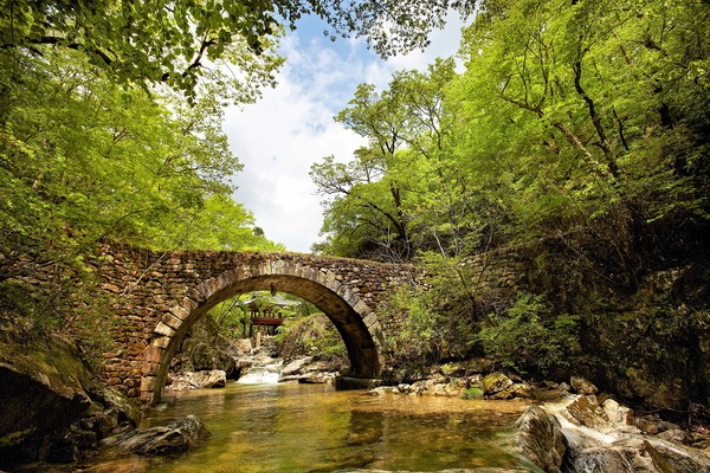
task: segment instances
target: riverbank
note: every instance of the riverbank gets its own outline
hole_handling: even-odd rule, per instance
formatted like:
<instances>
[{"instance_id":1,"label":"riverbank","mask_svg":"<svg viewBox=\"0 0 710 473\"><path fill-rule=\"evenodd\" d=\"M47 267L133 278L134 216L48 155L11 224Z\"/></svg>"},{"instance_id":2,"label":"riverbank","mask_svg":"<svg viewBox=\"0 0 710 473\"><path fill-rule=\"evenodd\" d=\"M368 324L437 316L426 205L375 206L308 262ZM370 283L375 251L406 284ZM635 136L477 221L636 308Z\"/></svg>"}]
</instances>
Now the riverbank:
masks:
<instances>
[{"instance_id":1,"label":"riverbank","mask_svg":"<svg viewBox=\"0 0 710 473\"><path fill-rule=\"evenodd\" d=\"M193 389L172 393L169 403L148 413L140 424L141 429L162 426L193 413L204 422L211 435L202 445L187 455L163 458L118 454L105 450L89 461L62 468L22 470L29 472L59 471L163 473L247 472L327 472L366 469L429 471L478 466L538 471L523 459L505 452L503 439L510 434L512 424L530 404L523 401L470 401L446 397L372 396L366 391L336 391L330 386L291 382L268 385L247 385L231 382L223 389Z\"/></svg>"}]
</instances>

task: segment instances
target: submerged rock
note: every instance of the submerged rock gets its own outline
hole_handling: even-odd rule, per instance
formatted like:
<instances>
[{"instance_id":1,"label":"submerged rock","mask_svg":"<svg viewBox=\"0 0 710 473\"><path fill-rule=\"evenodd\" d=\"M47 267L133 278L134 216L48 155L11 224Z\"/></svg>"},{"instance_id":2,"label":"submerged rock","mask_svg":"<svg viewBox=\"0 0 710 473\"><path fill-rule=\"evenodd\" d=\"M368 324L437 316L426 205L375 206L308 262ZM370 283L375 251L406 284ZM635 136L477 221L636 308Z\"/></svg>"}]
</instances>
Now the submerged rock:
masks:
<instances>
[{"instance_id":1,"label":"submerged rock","mask_svg":"<svg viewBox=\"0 0 710 473\"><path fill-rule=\"evenodd\" d=\"M515 424L516 430L514 441L518 451L524 455L533 463L548 473L562 473L561 469L568 445L567 439L562 432L560 423L555 416L538 406L532 406L525 411Z\"/></svg>"},{"instance_id":2,"label":"submerged rock","mask_svg":"<svg viewBox=\"0 0 710 473\"><path fill-rule=\"evenodd\" d=\"M400 394L400 392L398 388L393 386L381 386L370 390L370 394L374 396L379 396L391 394Z\"/></svg>"},{"instance_id":3,"label":"submerged rock","mask_svg":"<svg viewBox=\"0 0 710 473\"><path fill-rule=\"evenodd\" d=\"M192 414L187 417L177 420L166 426L155 427L147 429L141 429L107 438L102 442L106 445L124 451L143 455L156 456L168 455L185 452L192 449L209 436L209 433L202 422Z\"/></svg>"}]
</instances>

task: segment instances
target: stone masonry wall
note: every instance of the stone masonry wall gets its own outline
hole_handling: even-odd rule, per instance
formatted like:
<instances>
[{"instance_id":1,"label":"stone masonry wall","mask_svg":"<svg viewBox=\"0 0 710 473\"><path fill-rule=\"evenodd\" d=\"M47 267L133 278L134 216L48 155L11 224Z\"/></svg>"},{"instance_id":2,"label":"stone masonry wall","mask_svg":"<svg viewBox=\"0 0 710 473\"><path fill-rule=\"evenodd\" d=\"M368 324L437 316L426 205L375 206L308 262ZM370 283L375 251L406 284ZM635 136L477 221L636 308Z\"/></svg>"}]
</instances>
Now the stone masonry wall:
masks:
<instances>
[{"instance_id":1,"label":"stone masonry wall","mask_svg":"<svg viewBox=\"0 0 710 473\"><path fill-rule=\"evenodd\" d=\"M159 338L176 332L184 310L175 310L189 301L188 307L200 305L206 298L195 289L202 287L206 281L224 280L226 274L255 275L260 271L278 275L280 270L283 274L313 280L307 291L333 291L359 313L373 335L381 341L401 330L405 321L403 314L393 315L383 307L392 292L405 283L427 284L424 270L413 266L291 253L262 253L199 251L157 252L114 244L104 244L100 255L92 262L100 281L99 290L113 301L112 308L117 320L112 335L114 342L112 349L105 354L104 372L107 383L131 397L140 397L141 383L146 374L146 361L151 343L165 347ZM482 288L490 288L504 294L513 294L517 288L526 286L525 264L523 258L515 252L478 254L466 263L476 268L474 282ZM35 267L32 280L41 285L44 268ZM387 364L387 353L382 353L382 362ZM319 294L307 294L313 299L319 299Z\"/></svg>"},{"instance_id":2,"label":"stone masonry wall","mask_svg":"<svg viewBox=\"0 0 710 473\"><path fill-rule=\"evenodd\" d=\"M182 299L194 295L194 289L203 282L238 268L255 268L265 264L309 267L316 271L334 273L337 280L345 286L367 306L375 311L392 287L414 280L419 270L411 266L384 264L372 262L289 253L276 254L194 251L159 253L138 249L105 246L100 269L101 288L115 296L114 312L119 316L120 322L115 330L115 345L113 350L106 354L105 370L108 384L132 397L139 395L145 353L157 326Z\"/></svg>"}]
</instances>

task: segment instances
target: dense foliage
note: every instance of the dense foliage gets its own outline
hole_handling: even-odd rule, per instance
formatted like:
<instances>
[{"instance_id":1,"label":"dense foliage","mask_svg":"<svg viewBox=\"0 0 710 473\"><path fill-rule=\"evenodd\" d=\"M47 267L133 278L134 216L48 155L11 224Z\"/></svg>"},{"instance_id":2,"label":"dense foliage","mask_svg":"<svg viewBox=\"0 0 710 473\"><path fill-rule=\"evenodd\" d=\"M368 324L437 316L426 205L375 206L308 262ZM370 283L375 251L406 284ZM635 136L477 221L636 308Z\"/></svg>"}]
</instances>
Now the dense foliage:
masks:
<instances>
[{"instance_id":1,"label":"dense foliage","mask_svg":"<svg viewBox=\"0 0 710 473\"><path fill-rule=\"evenodd\" d=\"M328 239L318 247L328 253L407 259L414 256L413 250L432 249L450 256L496 244L552 237L571 243L580 232L602 232L610 224L623 233L594 235L610 244L610 258L624 266L624 231L676 217L692 225L708 220L708 101L708 5L696 0L674 2L618 1L614 2L519 1L489 1L466 32L461 48L466 71L455 75L453 61L438 61L424 73L409 71L397 74L387 90L379 93L370 85L361 85L348 107L335 118L370 142L346 165L328 158L313 167L312 176L322 193L328 196L324 229Z\"/></svg>"},{"instance_id":2,"label":"dense foliage","mask_svg":"<svg viewBox=\"0 0 710 473\"><path fill-rule=\"evenodd\" d=\"M432 290L425 294L393 297L392 310L410 313L406 333L417 334L419 341L406 343L409 359L444 359L472 354L493 354L527 371L531 360L541 372L560 362L558 347L574 340L572 325L593 323L583 314L606 305L612 295L634 290L648 272L698 260L707 254L710 225L710 9L707 3L699 0L661 1L631 0L485 0L473 23L465 29L460 52L464 67L457 73L454 61L438 61L423 72L409 71L398 73L384 92L364 83L336 119L369 141L347 164L335 162L331 156L312 167L312 177L325 197L324 241L313 248L324 253L393 261L418 261L430 270ZM472 255L514 249L526 254L536 275L532 289L546 298L496 302L495 294L481 286L466 262ZM531 355L521 358L520 350L529 350Z\"/></svg>"},{"instance_id":3,"label":"dense foliage","mask_svg":"<svg viewBox=\"0 0 710 473\"><path fill-rule=\"evenodd\" d=\"M76 302L93 285L89 262L101 240L111 240L163 250L182 249L284 249L268 241L260 229L254 228L251 214L231 198L230 176L241 167L230 151L222 127L222 107L229 102L243 103L256 100L262 87L274 84L275 74L283 60L276 52L279 37L303 15L315 14L331 25L328 34L365 36L383 56L425 45L428 31L442 23L449 6L464 14L471 13L474 2L427 1L343 2L336 0L270 0L253 2L200 0L138 1L0 0L0 286L0 311L25 315L31 329L68 326L67 313L82 308L91 313L98 310L96 301ZM45 289L28 298L24 294L37 283L27 261L56 270ZM91 321L97 314L79 318Z\"/></svg>"},{"instance_id":4,"label":"dense foliage","mask_svg":"<svg viewBox=\"0 0 710 473\"><path fill-rule=\"evenodd\" d=\"M221 94L203 93L220 87L220 83L207 81L187 99L167 88L149 90L123 78L120 71L101 71L84 49L37 45L29 49L0 47L0 276L0 310L3 314L3 328L13 326L18 338L51 329L75 330L85 325L87 332L76 333L87 346L98 336L110 333L106 330L96 330L97 324L111 324L107 307L89 293L94 283L95 255L100 244L107 240L163 250L188 249L284 249L267 240L254 226L252 214L232 199L229 177L242 167L229 149L222 127ZM18 39L21 23L16 16L3 19L3 28ZM21 1L13 6L22 10Z\"/></svg>"},{"instance_id":5,"label":"dense foliage","mask_svg":"<svg viewBox=\"0 0 710 473\"><path fill-rule=\"evenodd\" d=\"M0 5L0 51L40 54L46 46L80 51L92 66L111 75L113 81L149 87L161 83L185 92L190 100L194 100L199 85L219 90L238 100L251 100L257 95L260 84L273 82L275 69L281 61L272 49L285 26L295 29L295 22L305 15L314 14L326 20L330 27L329 36L364 36L384 56L427 45L430 29L443 25L448 9L453 8L466 16L473 11L476 1L422 0L392 1L288 0L230 1L208 0L180 0L168 2L161 0L77 0L1 0Z\"/></svg>"},{"instance_id":6,"label":"dense foliage","mask_svg":"<svg viewBox=\"0 0 710 473\"><path fill-rule=\"evenodd\" d=\"M325 314L317 311L308 315L303 315L287 318L285 322L274 339L279 351L279 356L288 361L305 356L313 356L316 360L336 363L344 367L349 363L346 347L338 330Z\"/></svg>"}]
</instances>

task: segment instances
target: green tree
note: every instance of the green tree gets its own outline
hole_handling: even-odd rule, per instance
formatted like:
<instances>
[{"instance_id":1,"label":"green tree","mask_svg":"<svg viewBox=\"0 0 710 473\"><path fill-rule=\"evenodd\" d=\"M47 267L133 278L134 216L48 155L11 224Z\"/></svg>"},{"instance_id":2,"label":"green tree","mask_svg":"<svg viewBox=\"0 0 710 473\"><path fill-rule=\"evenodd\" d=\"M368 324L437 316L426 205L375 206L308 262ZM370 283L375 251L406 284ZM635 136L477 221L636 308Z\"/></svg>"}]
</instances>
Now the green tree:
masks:
<instances>
[{"instance_id":1,"label":"green tree","mask_svg":"<svg viewBox=\"0 0 710 473\"><path fill-rule=\"evenodd\" d=\"M141 84L148 88L161 83L185 92L192 100L202 79L213 85L229 85L229 92L242 100L252 100L260 84L274 82L273 72L281 61L274 53L274 46L284 26L295 29L295 22L305 15L314 14L326 20L331 28L330 35L349 35L366 36L381 54L388 55L427 45L427 34L435 27L442 27L447 10L454 7L464 16L473 11L476 2L425 1L419 0L371 2L367 1L343 2L339 0L268 0L251 1L181 0L169 2L161 0L93 0L89 1L45 0L3 0L0 4L0 50L15 50L23 54L42 54L46 47L67 48L81 52L95 68L107 72L119 82ZM238 68L236 75L228 72L230 65Z\"/></svg>"},{"instance_id":2,"label":"green tree","mask_svg":"<svg viewBox=\"0 0 710 473\"><path fill-rule=\"evenodd\" d=\"M3 313L19 313L28 316L27 332L81 325L82 321L71 322L81 312L89 319L98 317L99 301L83 300L94 283L87 265L104 238L159 250L186 248L213 249L282 249L252 231L253 217L231 198L232 187L224 183L241 165L229 150L221 125L219 102L212 97L204 97L190 106L179 95L151 96L138 87L122 87L108 79L97 77L81 53L55 50L40 58L26 57L16 70L2 68L1 79L7 81L10 75L23 77L23 87L14 87L1 101L3 122L0 132L0 307ZM35 277L32 266L21 263L29 260L43 268L56 268L57 277L46 287L27 298L23 279ZM73 307L80 299L82 310Z\"/></svg>"},{"instance_id":3,"label":"green tree","mask_svg":"<svg viewBox=\"0 0 710 473\"><path fill-rule=\"evenodd\" d=\"M438 61L425 75L410 71L396 74L388 90L378 94L372 85L364 84L359 87L349 107L339 113L335 119L368 140L368 145L356 151L353 161L347 164L336 163L332 156L312 166L311 175L321 194L328 196L323 233L330 236L324 250L338 254L346 252L348 256L365 256L392 260L411 259L415 245L411 229L414 212L422 201L416 197L432 190L426 186L430 176L435 179L443 174L438 157L451 124L449 116L443 111L443 89L453 76L454 61Z\"/></svg>"},{"instance_id":4,"label":"green tree","mask_svg":"<svg viewBox=\"0 0 710 473\"><path fill-rule=\"evenodd\" d=\"M466 356L468 350L480 350L465 337L485 326L489 352L511 350L513 341L528 333L534 350L549 369L561 360L547 338L567 311L590 317L586 311L617 292L633 290L647 271L695 260L707 251L710 219L710 83L709 66L710 10L704 1L582 0L485 0L472 24L465 29L460 55L466 63L460 75L443 60L423 72L397 73L387 90L377 93L371 86L361 85L349 107L336 118L369 141L347 164L329 159L313 167L312 177L326 196L323 251L350 256L383 257L364 245L364 241L389 249L406 234L407 250L395 254L410 256L429 269L431 289L425 294L404 296L395 309L408 315L413 328L407 333L422 334L412 357ZM504 292L480 286L481 274L469 267L474 254L506 251L516 249L529 256L537 290L546 294L550 307L537 307L537 299L521 300L511 308ZM393 185L400 195L399 204L388 194Z\"/></svg>"}]
</instances>

